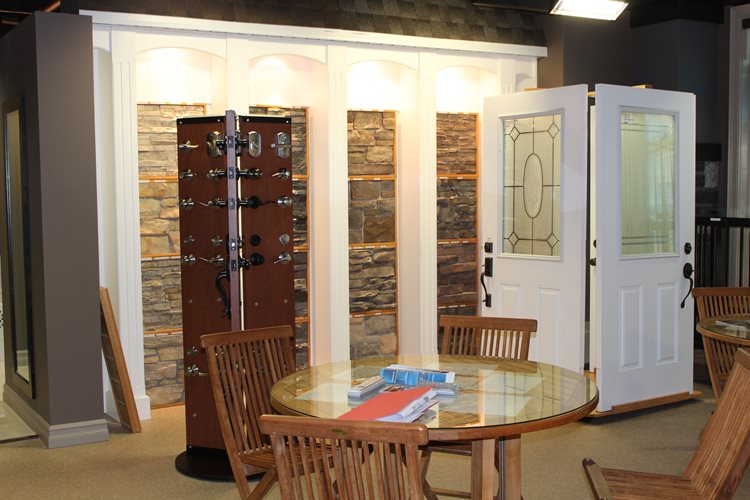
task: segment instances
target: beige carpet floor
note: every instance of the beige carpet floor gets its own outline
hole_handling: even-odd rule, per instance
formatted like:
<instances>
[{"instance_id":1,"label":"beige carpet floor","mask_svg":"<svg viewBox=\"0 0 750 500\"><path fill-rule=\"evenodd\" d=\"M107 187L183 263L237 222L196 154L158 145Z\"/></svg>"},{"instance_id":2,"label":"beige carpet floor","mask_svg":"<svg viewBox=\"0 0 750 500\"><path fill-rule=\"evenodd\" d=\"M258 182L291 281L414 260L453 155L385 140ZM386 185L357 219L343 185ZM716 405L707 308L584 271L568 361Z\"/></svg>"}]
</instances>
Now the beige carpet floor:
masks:
<instances>
[{"instance_id":1,"label":"beige carpet floor","mask_svg":"<svg viewBox=\"0 0 750 500\"><path fill-rule=\"evenodd\" d=\"M109 442L53 450L45 449L38 439L0 444L0 499L93 499L218 500L239 498L234 483L201 481L181 475L174 469L174 458L185 449L184 408L179 406L152 411L152 420L143 421L143 432L135 435L126 433L115 422L110 425L111 436ZM582 500L591 498L581 466L583 457L591 457L603 466L677 474L684 469L696 448L698 436L715 405L706 374L696 367L696 389L703 393L703 397L692 401L617 416L586 420L550 430L527 434L522 437L522 491L525 500ZM434 458L427 476L433 485L469 488L469 463L467 458L441 455ZM750 499L750 474L745 474L735 499ZM279 498L278 486L274 488L267 498Z\"/></svg>"}]
</instances>

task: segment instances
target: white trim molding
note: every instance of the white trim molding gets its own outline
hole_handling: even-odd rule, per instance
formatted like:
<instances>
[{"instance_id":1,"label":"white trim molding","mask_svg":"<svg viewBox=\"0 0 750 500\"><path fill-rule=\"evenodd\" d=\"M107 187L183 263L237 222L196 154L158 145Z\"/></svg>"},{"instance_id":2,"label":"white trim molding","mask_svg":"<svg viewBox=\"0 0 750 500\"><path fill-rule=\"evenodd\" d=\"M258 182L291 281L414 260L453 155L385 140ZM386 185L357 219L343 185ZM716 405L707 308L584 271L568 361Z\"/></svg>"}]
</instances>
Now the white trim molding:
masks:
<instances>
[{"instance_id":1,"label":"white trim molding","mask_svg":"<svg viewBox=\"0 0 750 500\"><path fill-rule=\"evenodd\" d=\"M539 57L547 57L547 47L498 43L432 38L335 29L247 23L178 17L144 15L82 10L79 14L91 16L95 25L119 26L125 28L179 30L230 35L239 35L287 39L295 39L311 41L334 42L345 44L363 44L449 51Z\"/></svg>"}]
</instances>

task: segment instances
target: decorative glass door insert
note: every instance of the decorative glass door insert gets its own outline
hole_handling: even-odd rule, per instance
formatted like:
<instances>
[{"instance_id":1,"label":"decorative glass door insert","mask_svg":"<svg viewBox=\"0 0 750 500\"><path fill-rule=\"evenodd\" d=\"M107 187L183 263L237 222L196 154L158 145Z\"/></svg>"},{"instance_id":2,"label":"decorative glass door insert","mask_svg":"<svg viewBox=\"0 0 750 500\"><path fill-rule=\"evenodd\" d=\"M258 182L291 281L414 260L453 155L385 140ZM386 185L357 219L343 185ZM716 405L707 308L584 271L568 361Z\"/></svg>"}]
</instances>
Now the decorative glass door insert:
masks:
<instances>
[{"instance_id":1,"label":"decorative glass door insert","mask_svg":"<svg viewBox=\"0 0 750 500\"><path fill-rule=\"evenodd\" d=\"M621 156L621 256L664 254L675 254L675 116L671 114L648 113L623 110L620 114Z\"/></svg>"},{"instance_id":2,"label":"decorative glass door insert","mask_svg":"<svg viewBox=\"0 0 750 500\"><path fill-rule=\"evenodd\" d=\"M503 190L504 196L504 214L502 218L503 250L504 254L560 257L561 240L560 223L560 206L562 115L557 113L505 119L500 119L503 132L504 168Z\"/></svg>"}]
</instances>

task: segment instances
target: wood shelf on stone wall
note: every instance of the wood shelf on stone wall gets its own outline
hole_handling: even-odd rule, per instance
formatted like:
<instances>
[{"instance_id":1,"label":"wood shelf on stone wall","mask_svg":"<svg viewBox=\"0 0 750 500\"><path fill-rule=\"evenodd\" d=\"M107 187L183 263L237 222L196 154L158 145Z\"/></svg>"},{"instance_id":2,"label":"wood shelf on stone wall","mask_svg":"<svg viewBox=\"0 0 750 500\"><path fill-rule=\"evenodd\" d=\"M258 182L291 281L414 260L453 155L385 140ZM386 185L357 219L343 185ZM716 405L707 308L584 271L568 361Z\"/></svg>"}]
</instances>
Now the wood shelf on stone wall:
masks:
<instances>
[{"instance_id":1,"label":"wood shelf on stone wall","mask_svg":"<svg viewBox=\"0 0 750 500\"><path fill-rule=\"evenodd\" d=\"M457 238L439 239L437 242L438 245L465 244L476 244L479 238L473 237L471 238Z\"/></svg>"},{"instance_id":2,"label":"wood shelf on stone wall","mask_svg":"<svg viewBox=\"0 0 750 500\"><path fill-rule=\"evenodd\" d=\"M166 328L164 329L160 329L148 330L143 332L144 335L165 335L182 334L182 328Z\"/></svg>"},{"instance_id":3,"label":"wood shelf on stone wall","mask_svg":"<svg viewBox=\"0 0 750 500\"><path fill-rule=\"evenodd\" d=\"M148 260L156 260L177 259L181 257L180 253L160 253L156 254L141 254L141 261Z\"/></svg>"},{"instance_id":4,"label":"wood shelf on stone wall","mask_svg":"<svg viewBox=\"0 0 750 500\"><path fill-rule=\"evenodd\" d=\"M143 183L152 182L178 182L178 176L174 175L139 175L139 182Z\"/></svg>"},{"instance_id":5,"label":"wood shelf on stone wall","mask_svg":"<svg viewBox=\"0 0 750 500\"><path fill-rule=\"evenodd\" d=\"M397 242L379 242L375 243L349 243L349 249L378 249L397 248Z\"/></svg>"},{"instance_id":6,"label":"wood shelf on stone wall","mask_svg":"<svg viewBox=\"0 0 750 500\"><path fill-rule=\"evenodd\" d=\"M385 174L363 175L358 174L356 175L350 175L347 180L356 182L360 181L396 181L396 175L390 174Z\"/></svg>"},{"instance_id":7,"label":"wood shelf on stone wall","mask_svg":"<svg viewBox=\"0 0 750 500\"><path fill-rule=\"evenodd\" d=\"M469 173L463 174L438 174L438 180L479 180L479 174L473 174Z\"/></svg>"},{"instance_id":8,"label":"wood shelf on stone wall","mask_svg":"<svg viewBox=\"0 0 750 500\"><path fill-rule=\"evenodd\" d=\"M397 309L388 309L384 310L373 310L350 313L350 317L368 317L372 316L393 315L397 315L398 311Z\"/></svg>"}]
</instances>

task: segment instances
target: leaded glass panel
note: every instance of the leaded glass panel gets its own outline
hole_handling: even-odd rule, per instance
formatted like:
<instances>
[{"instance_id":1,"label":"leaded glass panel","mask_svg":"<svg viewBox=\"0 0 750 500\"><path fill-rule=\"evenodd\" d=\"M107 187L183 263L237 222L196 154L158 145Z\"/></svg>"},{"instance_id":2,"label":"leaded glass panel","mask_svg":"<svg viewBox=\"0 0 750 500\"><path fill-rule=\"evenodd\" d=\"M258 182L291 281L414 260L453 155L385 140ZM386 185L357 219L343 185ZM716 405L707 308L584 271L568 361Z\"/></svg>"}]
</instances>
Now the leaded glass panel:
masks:
<instances>
[{"instance_id":1,"label":"leaded glass panel","mask_svg":"<svg viewBox=\"0 0 750 500\"><path fill-rule=\"evenodd\" d=\"M559 257L561 243L560 220L561 146L562 135L560 114L503 119L504 168L503 189L504 197L503 218L503 253Z\"/></svg>"}]
</instances>

